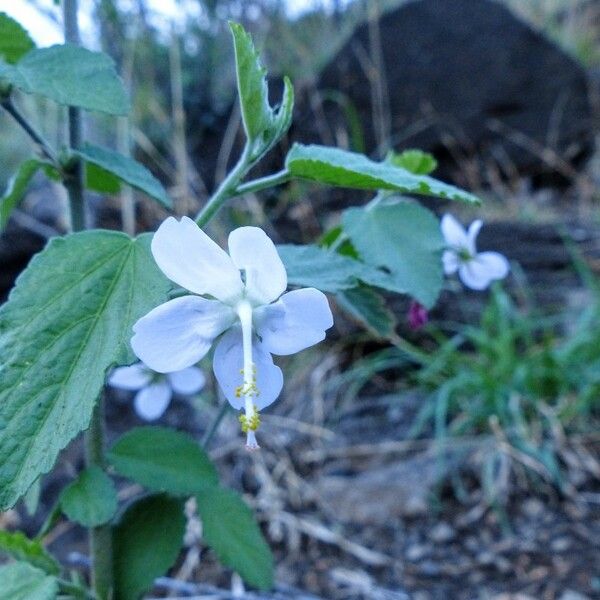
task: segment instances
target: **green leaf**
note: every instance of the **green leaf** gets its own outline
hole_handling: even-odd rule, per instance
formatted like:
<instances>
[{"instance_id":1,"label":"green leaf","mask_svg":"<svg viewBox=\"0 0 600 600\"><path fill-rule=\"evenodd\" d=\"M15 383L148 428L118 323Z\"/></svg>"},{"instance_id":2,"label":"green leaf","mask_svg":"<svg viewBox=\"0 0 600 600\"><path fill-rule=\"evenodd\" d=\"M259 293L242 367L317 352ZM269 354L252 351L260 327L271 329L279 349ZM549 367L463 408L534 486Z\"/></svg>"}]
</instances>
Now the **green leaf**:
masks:
<instances>
[{"instance_id":1,"label":"green leaf","mask_svg":"<svg viewBox=\"0 0 600 600\"><path fill-rule=\"evenodd\" d=\"M37 569L26 563L21 562L17 562L0 567L0 600L56 600L59 589L57 580L54 577L46 575L42 570Z\"/></svg>"},{"instance_id":2,"label":"green leaf","mask_svg":"<svg viewBox=\"0 0 600 600\"><path fill-rule=\"evenodd\" d=\"M133 187L145 193L156 200L168 209L172 207L171 201L161 183L143 165L132 159L112 150L98 146L87 144L81 150L74 152L85 160L87 164L94 165L114 176ZM113 186L115 182L110 180L102 183ZM98 175L96 171L94 183L98 181Z\"/></svg>"},{"instance_id":3,"label":"green leaf","mask_svg":"<svg viewBox=\"0 0 600 600\"><path fill-rule=\"evenodd\" d=\"M120 179L108 171L98 166L91 162L86 162L85 171L86 178L85 183L86 189L92 190L102 194L112 195L120 193L121 185Z\"/></svg>"},{"instance_id":4,"label":"green leaf","mask_svg":"<svg viewBox=\"0 0 600 600\"><path fill-rule=\"evenodd\" d=\"M26 562L37 568L38 568L51 575L58 575L61 569L58 563L44 548L38 540L32 540L28 538L20 531L10 532L4 530L0 530L0 553L5 553L17 560Z\"/></svg>"},{"instance_id":5,"label":"green leaf","mask_svg":"<svg viewBox=\"0 0 600 600\"><path fill-rule=\"evenodd\" d=\"M125 434L117 441L109 452L107 458L119 475L129 478L154 491L164 491L177 495L190 495L207 486L214 486L218 484L218 477L215 469L208 456L195 440L186 434L162 427L148 426L137 428Z\"/></svg>"},{"instance_id":6,"label":"green leaf","mask_svg":"<svg viewBox=\"0 0 600 600\"><path fill-rule=\"evenodd\" d=\"M270 106L268 96L268 87L266 79L266 69L261 65L260 57L253 44L251 37L240 24L230 22L230 27L234 42L237 82L242 118L246 136L252 148L252 159L256 160L276 143L287 131L291 123L294 100L294 96L292 84L288 78L284 78L284 91L281 106L277 111Z\"/></svg>"},{"instance_id":7,"label":"green leaf","mask_svg":"<svg viewBox=\"0 0 600 600\"><path fill-rule=\"evenodd\" d=\"M176 561L182 545L186 522L183 510L183 501L163 495L154 495L139 499L127 508L114 532L113 545L114 555L116 592L115 600L138 600L142 594L151 588L155 579L165 574Z\"/></svg>"},{"instance_id":8,"label":"green leaf","mask_svg":"<svg viewBox=\"0 0 600 600\"><path fill-rule=\"evenodd\" d=\"M424 175L415 175L402 168L393 166L385 162L374 162L363 155L339 149L316 145L308 145L294 144L286 159L286 165L292 176L303 178L335 186L373 190L388 190L430 196L479 204L480 200L475 196L456 187Z\"/></svg>"},{"instance_id":9,"label":"green leaf","mask_svg":"<svg viewBox=\"0 0 600 600\"><path fill-rule=\"evenodd\" d=\"M42 165L42 162L36 159L29 159L20 165L16 174L11 178L3 195L0 199L0 231L5 228L12 212L21 201L31 180Z\"/></svg>"},{"instance_id":10,"label":"green leaf","mask_svg":"<svg viewBox=\"0 0 600 600\"><path fill-rule=\"evenodd\" d=\"M166 299L171 285L156 266L150 251L150 234L131 239L123 233L95 230L52 239L44 251L37 255L20 277L7 302L0 309L0 510L12 506L40 475L52 467L60 450L88 425L95 402L103 386L107 369L114 364L127 364L135 360L129 344L133 322Z\"/></svg>"},{"instance_id":11,"label":"green leaf","mask_svg":"<svg viewBox=\"0 0 600 600\"><path fill-rule=\"evenodd\" d=\"M248 584L263 590L273 587L273 556L250 510L236 493L231 490L219 488L212 488L197 494L198 511L202 521L204 541L212 547L222 563L236 571Z\"/></svg>"},{"instance_id":12,"label":"green leaf","mask_svg":"<svg viewBox=\"0 0 600 600\"><path fill-rule=\"evenodd\" d=\"M410 201L399 201L388 204L380 204L369 209L352 208L345 211L342 218L344 229L365 263L385 269L386 273L370 270L365 271L361 278L365 282L392 291L411 295L426 307L430 307L435 303L443 282L441 255L445 245L438 221L432 213L418 204Z\"/></svg>"},{"instance_id":13,"label":"green leaf","mask_svg":"<svg viewBox=\"0 0 600 600\"><path fill-rule=\"evenodd\" d=\"M117 510L118 501L115 487L110 477L99 466L92 466L79 474L78 478L62 490L59 501L61 508L68 518L86 527L96 527L110 521Z\"/></svg>"},{"instance_id":14,"label":"green leaf","mask_svg":"<svg viewBox=\"0 0 600 600\"><path fill-rule=\"evenodd\" d=\"M395 316L387 307L384 298L372 289L365 286L361 286L341 292L336 295L336 299L337 303L369 331L378 337L385 339L389 338L394 332L397 324Z\"/></svg>"},{"instance_id":15,"label":"green leaf","mask_svg":"<svg viewBox=\"0 0 600 600\"><path fill-rule=\"evenodd\" d=\"M4 59L7 63L15 63L35 46L28 33L18 22L7 15L6 13L0 12L0 58Z\"/></svg>"},{"instance_id":16,"label":"green leaf","mask_svg":"<svg viewBox=\"0 0 600 600\"><path fill-rule=\"evenodd\" d=\"M118 76L112 59L104 53L91 51L72 45L56 45L51 47L31 50L13 68L0 70L0 75L24 92L46 97L60 104L116 115L127 115L130 109L127 95L122 82Z\"/></svg>"},{"instance_id":17,"label":"green leaf","mask_svg":"<svg viewBox=\"0 0 600 600\"><path fill-rule=\"evenodd\" d=\"M369 267L354 259L311 245L278 245L277 250L286 268L289 284L306 287L314 287L326 292L337 292L355 287L362 276Z\"/></svg>"},{"instance_id":18,"label":"green leaf","mask_svg":"<svg viewBox=\"0 0 600 600\"><path fill-rule=\"evenodd\" d=\"M400 167L416 175L428 175L437 168L437 160L430 154L417 149L410 149L404 151L400 154L390 151L386 157L386 162L394 166Z\"/></svg>"}]
</instances>

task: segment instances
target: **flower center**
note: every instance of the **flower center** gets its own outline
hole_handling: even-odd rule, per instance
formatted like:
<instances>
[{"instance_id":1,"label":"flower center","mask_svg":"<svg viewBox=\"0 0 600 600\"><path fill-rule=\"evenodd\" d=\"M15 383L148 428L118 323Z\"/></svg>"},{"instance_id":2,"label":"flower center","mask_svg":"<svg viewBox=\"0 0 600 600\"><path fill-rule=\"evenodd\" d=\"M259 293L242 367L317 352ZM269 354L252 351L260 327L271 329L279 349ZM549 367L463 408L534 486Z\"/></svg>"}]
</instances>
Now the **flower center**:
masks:
<instances>
[{"instance_id":1,"label":"flower center","mask_svg":"<svg viewBox=\"0 0 600 600\"><path fill-rule=\"evenodd\" d=\"M474 258L473 256L469 251L469 250L463 247L457 250L458 257L461 262L468 262Z\"/></svg>"},{"instance_id":2,"label":"flower center","mask_svg":"<svg viewBox=\"0 0 600 600\"><path fill-rule=\"evenodd\" d=\"M260 420L258 411L254 402L254 398L258 397L259 393L256 381L256 368L252 359L252 307L249 301L243 300L236 306L236 311L240 320L242 332L243 354L243 367L242 369L243 381L242 385L237 387L235 392L237 397L243 397L245 414L240 417L242 431L247 434L247 449L252 450L259 448L254 432L259 428Z\"/></svg>"}]
</instances>

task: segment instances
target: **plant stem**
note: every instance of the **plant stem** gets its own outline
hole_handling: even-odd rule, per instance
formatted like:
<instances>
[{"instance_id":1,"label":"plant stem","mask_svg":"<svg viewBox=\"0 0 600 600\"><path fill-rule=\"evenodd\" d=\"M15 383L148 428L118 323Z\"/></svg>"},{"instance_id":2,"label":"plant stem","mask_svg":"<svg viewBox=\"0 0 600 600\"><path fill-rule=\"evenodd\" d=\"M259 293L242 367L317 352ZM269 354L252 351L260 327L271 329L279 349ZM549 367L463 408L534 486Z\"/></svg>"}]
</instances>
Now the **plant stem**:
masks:
<instances>
[{"instance_id":1,"label":"plant stem","mask_svg":"<svg viewBox=\"0 0 600 600\"><path fill-rule=\"evenodd\" d=\"M112 528L108 524L90 529L90 551L92 559L92 587L99 600L108 600L112 597L114 588L112 542ZM72 227L73 231L85 230L84 179L84 166L81 157L74 156L63 181L68 193ZM97 466L105 470L104 449L104 413L103 398L101 395L92 415L89 428L85 435L86 461L88 466ZM78 22L78 0L63 0L63 17L66 43L79 45L80 41ZM69 144L72 151L81 147L83 131L82 112L78 107L68 107Z\"/></svg>"},{"instance_id":2,"label":"plant stem","mask_svg":"<svg viewBox=\"0 0 600 600\"><path fill-rule=\"evenodd\" d=\"M235 195L239 195L247 193L251 193L259 191L285 183L291 179L291 175L287 169L284 169L276 173L241 184L235 189Z\"/></svg>"},{"instance_id":3,"label":"plant stem","mask_svg":"<svg viewBox=\"0 0 600 600\"><path fill-rule=\"evenodd\" d=\"M240 182L252 166L250 155L250 147L247 142L241 156L234 168L230 172L204 206L195 219L200 228L208 223L222 206L226 200L235 195Z\"/></svg>"},{"instance_id":4,"label":"plant stem","mask_svg":"<svg viewBox=\"0 0 600 600\"><path fill-rule=\"evenodd\" d=\"M50 145L45 139L29 122L20 112L13 103L11 97L6 97L0 104L13 118L29 136L39 147L44 156L50 160L57 167L59 164L56 154Z\"/></svg>"},{"instance_id":5,"label":"plant stem","mask_svg":"<svg viewBox=\"0 0 600 600\"><path fill-rule=\"evenodd\" d=\"M204 449L207 449L219 426L224 417L229 411L229 405L227 401L222 397L222 403L218 414L217 414L203 438L201 444Z\"/></svg>"}]
</instances>

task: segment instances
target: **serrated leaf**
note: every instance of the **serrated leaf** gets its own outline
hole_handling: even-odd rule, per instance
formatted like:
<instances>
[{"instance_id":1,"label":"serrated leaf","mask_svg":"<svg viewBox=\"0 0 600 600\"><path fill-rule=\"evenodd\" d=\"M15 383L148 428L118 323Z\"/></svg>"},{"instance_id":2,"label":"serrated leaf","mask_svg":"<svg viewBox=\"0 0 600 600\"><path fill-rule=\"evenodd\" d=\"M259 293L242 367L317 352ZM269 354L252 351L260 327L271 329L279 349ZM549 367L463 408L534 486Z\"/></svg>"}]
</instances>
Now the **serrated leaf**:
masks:
<instances>
[{"instance_id":1,"label":"serrated leaf","mask_svg":"<svg viewBox=\"0 0 600 600\"><path fill-rule=\"evenodd\" d=\"M395 316L387 307L385 301L382 296L369 287L361 286L338 293L336 296L337 303L368 330L377 336L384 339L389 338L394 332L397 322Z\"/></svg>"},{"instance_id":2,"label":"serrated leaf","mask_svg":"<svg viewBox=\"0 0 600 600\"><path fill-rule=\"evenodd\" d=\"M119 475L131 479L153 491L164 491L177 495L190 495L207 486L214 486L218 484L218 477L215 469L208 456L195 440L186 434L162 427L147 426L137 428L123 435L110 450L107 458Z\"/></svg>"},{"instance_id":3,"label":"serrated leaf","mask_svg":"<svg viewBox=\"0 0 600 600\"><path fill-rule=\"evenodd\" d=\"M394 166L400 167L414 174L421 175L428 175L437 168L437 162L433 155L417 149L409 149L397 154L391 150L386 157L386 162Z\"/></svg>"},{"instance_id":4,"label":"serrated leaf","mask_svg":"<svg viewBox=\"0 0 600 600\"><path fill-rule=\"evenodd\" d=\"M480 200L475 196L454 186L444 183L425 175L415 175L399 167L393 166L385 162L376 162L369 159L364 155L326 146L294 144L286 159L286 166L292 176L340 187L374 190L386 190L430 196L479 204Z\"/></svg>"},{"instance_id":5,"label":"serrated leaf","mask_svg":"<svg viewBox=\"0 0 600 600\"><path fill-rule=\"evenodd\" d=\"M273 556L250 510L234 491L221 488L212 488L197 494L198 511L202 521L204 541L212 547L222 563L236 571L248 584L263 590L273 587Z\"/></svg>"},{"instance_id":6,"label":"serrated leaf","mask_svg":"<svg viewBox=\"0 0 600 600\"><path fill-rule=\"evenodd\" d=\"M186 522L183 510L183 501L163 495L155 495L142 498L130 505L123 515L114 532L113 544L116 588L115 600L138 600L142 594L151 588L155 579L163 575L175 562L182 546Z\"/></svg>"},{"instance_id":7,"label":"serrated leaf","mask_svg":"<svg viewBox=\"0 0 600 600\"><path fill-rule=\"evenodd\" d=\"M16 562L4 566L0 566L0 600L55 600L59 591L58 582L54 577L50 576L26 563L22 562Z\"/></svg>"},{"instance_id":8,"label":"serrated leaf","mask_svg":"<svg viewBox=\"0 0 600 600\"><path fill-rule=\"evenodd\" d=\"M92 164L129 185L145 193L167 208L173 207L171 201L160 181L154 177L146 167L136 161L117 152L103 147L86 144L81 150L74 152L85 160L87 164ZM101 173L95 172L95 178L92 182L98 185L98 177ZM114 186L114 180L103 181L110 187Z\"/></svg>"},{"instance_id":9,"label":"serrated leaf","mask_svg":"<svg viewBox=\"0 0 600 600\"><path fill-rule=\"evenodd\" d=\"M115 364L127 364L134 359L129 343L133 322L166 299L171 285L156 266L150 252L150 234L131 239L123 233L95 230L52 239L44 251L37 255L19 278L8 302L0 308L0 510L11 507L40 475L52 467L60 450L88 425L95 402L103 386L106 369Z\"/></svg>"},{"instance_id":10,"label":"serrated leaf","mask_svg":"<svg viewBox=\"0 0 600 600\"><path fill-rule=\"evenodd\" d=\"M18 60L35 46L28 33L18 22L7 15L6 13L0 12L0 58L4 59L7 63L16 63Z\"/></svg>"},{"instance_id":11,"label":"serrated leaf","mask_svg":"<svg viewBox=\"0 0 600 600\"><path fill-rule=\"evenodd\" d=\"M110 477L98 466L92 466L78 474L78 478L62 490L59 501L62 510L70 520L74 521L85 527L96 527L106 523L111 520L117 509L118 501L115 487Z\"/></svg>"},{"instance_id":12,"label":"serrated leaf","mask_svg":"<svg viewBox=\"0 0 600 600\"><path fill-rule=\"evenodd\" d=\"M17 560L26 562L37 568L38 568L51 575L58 575L61 569L57 561L49 554L38 540L32 540L28 538L20 531L10 532L4 530L0 530L0 553L4 553Z\"/></svg>"},{"instance_id":13,"label":"serrated leaf","mask_svg":"<svg viewBox=\"0 0 600 600\"><path fill-rule=\"evenodd\" d=\"M27 93L43 96L63 105L79 107L88 110L102 112L114 115L127 115L129 111L129 101L122 82L116 72L114 63L108 55L71 45L55 45L51 47L31 50L15 65L8 69L3 69L0 74L16 87Z\"/></svg>"},{"instance_id":14,"label":"serrated leaf","mask_svg":"<svg viewBox=\"0 0 600 600\"><path fill-rule=\"evenodd\" d=\"M285 266L289 284L306 287L314 287L326 292L337 292L355 287L359 280L364 274L365 265L357 260L311 245L278 245L277 250Z\"/></svg>"},{"instance_id":15,"label":"serrated leaf","mask_svg":"<svg viewBox=\"0 0 600 600\"><path fill-rule=\"evenodd\" d=\"M43 163L36 159L28 159L20 165L16 174L11 178L3 195L0 199L0 231L5 228L12 212L20 202L24 196L30 182Z\"/></svg>"},{"instance_id":16,"label":"serrated leaf","mask_svg":"<svg viewBox=\"0 0 600 600\"><path fill-rule=\"evenodd\" d=\"M385 273L375 270L366 271L361 277L364 282L392 291L407 294L413 297L426 307L431 307L435 302L441 289L443 278L441 257L444 246L444 242L438 221L432 213L417 203L406 201L378 205L369 209L353 208L346 210L342 216L343 228L365 263L385 269Z\"/></svg>"},{"instance_id":17,"label":"serrated leaf","mask_svg":"<svg viewBox=\"0 0 600 600\"><path fill-rule=\"evenodd\" d=\"M237 83L243 124L246 135L252 149L252 160L256 160L276 143L287 131L291 123L294 100L293 86L287 76L284 80L284 91L281 106L276 112L269 104L266 71L261 62L260 57L254 46L251 37L240 24L230 22L230 27L234 43Z\"/></svg>"}]
</instances>

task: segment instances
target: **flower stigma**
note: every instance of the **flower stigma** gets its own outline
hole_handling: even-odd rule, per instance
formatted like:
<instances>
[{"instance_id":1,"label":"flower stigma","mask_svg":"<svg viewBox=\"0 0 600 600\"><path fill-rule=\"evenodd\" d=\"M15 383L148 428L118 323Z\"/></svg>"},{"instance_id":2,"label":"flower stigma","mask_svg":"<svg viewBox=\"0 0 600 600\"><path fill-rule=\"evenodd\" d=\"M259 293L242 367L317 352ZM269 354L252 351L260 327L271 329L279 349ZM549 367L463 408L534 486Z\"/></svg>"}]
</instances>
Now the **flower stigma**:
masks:
<instances>
[{"instance_id":1,"label":"flower stigma","mask_svg":"<svg viewBox=\"0 0 600 600\"><path fill-rule=\"evenodd\" d=\"M247 439L246 448L249 450L255 450L259 448L256 438L255 432L260 425L260 419L258 409L254 403L253 399L259 395L256 376L256 368L253 362L252 355L252 306L248 300L243 300L235 307L240 321L242 332L243 358L243 367L241 371L243 377L243 381L242 385L237 387L235 391L236 397L244 397L244 410L245 414L240 416L240 420L242 432L247 433Z\"/></svg>"}]
</instances>

